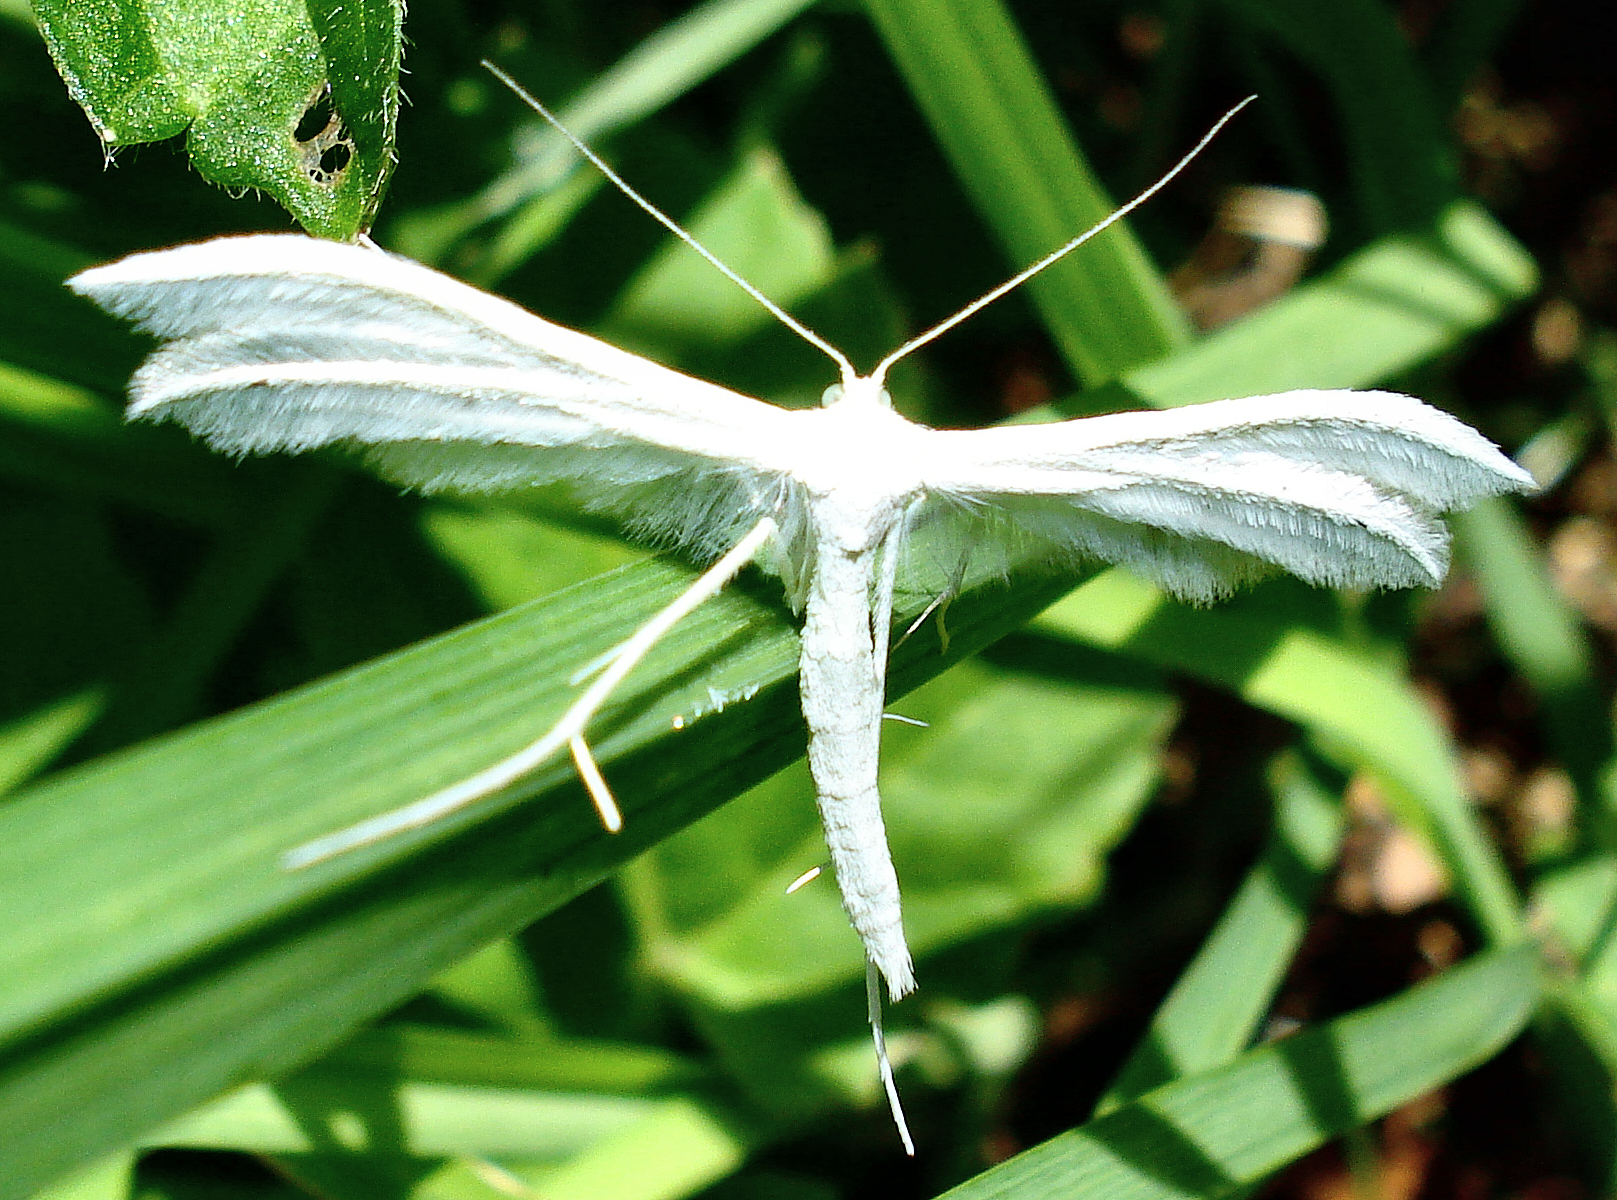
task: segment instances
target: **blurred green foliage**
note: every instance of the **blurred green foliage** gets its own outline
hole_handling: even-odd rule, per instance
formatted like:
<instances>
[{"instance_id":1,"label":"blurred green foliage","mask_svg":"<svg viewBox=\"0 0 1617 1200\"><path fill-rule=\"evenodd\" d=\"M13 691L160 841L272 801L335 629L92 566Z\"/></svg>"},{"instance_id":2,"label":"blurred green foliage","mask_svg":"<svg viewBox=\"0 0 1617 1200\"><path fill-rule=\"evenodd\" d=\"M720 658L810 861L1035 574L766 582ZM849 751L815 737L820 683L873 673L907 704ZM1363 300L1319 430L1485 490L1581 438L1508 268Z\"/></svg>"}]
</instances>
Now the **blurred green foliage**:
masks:
<instances>
[{"instance_id":1,"label":"blurred green foliage","mask_svg":"<svg viewBox=\"0 0 1617 1200\"><path fill-rule=\"evenodd\" d=\"M892 727L884 751L885 799L923 991L889 1018L921 1155L906 1164L881 1108L864 1021L861 954L828 880L783 893L822 853L801 756L793 624L775 587L745 579L659 646L608 716L597 749L628 817L623 834L605 835L564 763L449 822L292 876L274 866L280 850L463 777L532 737L567 703L570 672L622 638L690 578L545 492L479 503L398 495L338 455L230 463L167 428L123 426L118 401L142 343L62 290L66 273L116 254L250 228L359 232L617 343L779 404L812 404L829 380L826 363L669 242L477 65L486 55L547 101L674 217L864 366L1095 220L1250 90L1263 98L1152 208L950 335L893 381L904 409L934 423L986 423L1035 401L1066 414L1293 388L1396 384L1539 448L1559 413L1506 416L1456 384L1457 352L1537 286L1532 259L1461 186L1452 110L1511 19L1501 0L1459 5L1417 53L1379 0L1001 6L998 0L711 0L689 7L416 0L403 27L407 104L398 103L399 5L295 0L251 6L40 0L0 5L0 517L8 579L0 638L0 883L0 1197L742 1198L883 1195L1215 1197L1239 1193L1315 1147L1458 1077L1531 1028L1585 1174L1612 1176L1617 1028L1610 716L1593 657L1518 514L1500 501L1457 521L1473 626L1487 617L1575 796L1564 837L1544 853L1499 840L1469 796L1448 731L1406 672L1423 598L1331 596L1278 580L1215 610L1187 611L1124 574L973 576L945 614L894 651L893 697L930 728ZM1322 1012L1302 1035L1254 1050L1342 843L1348 781L1372 787L1445 872L1468 961ZM1193 337L1161 272L1199 242L1220 187L1255 180L1315 188L1335 227L1315 274L1248 319ZM1212 734L1233 767L1184 772L1184 678L1277 717L1251 738L1229 723ZM1108 994L1136 1004L1087 1077L1063 1078L1059 1012ZM922 543L900 587L900 625L924 611L939 587ZM1171 848L1152 839L1179 797Z\"/></svg>"}]
</instances>

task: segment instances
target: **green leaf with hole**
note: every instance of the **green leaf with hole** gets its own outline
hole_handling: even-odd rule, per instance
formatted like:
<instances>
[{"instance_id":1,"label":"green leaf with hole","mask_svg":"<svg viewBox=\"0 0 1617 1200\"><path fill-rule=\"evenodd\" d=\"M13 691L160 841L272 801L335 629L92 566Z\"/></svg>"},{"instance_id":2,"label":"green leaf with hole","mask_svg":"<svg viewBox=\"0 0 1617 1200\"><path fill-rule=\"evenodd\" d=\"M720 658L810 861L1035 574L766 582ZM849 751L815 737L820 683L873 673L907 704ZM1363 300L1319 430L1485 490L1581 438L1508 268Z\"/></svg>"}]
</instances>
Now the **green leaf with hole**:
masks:
<instances>
[{"instance_id":1,"label":"green leaf with hole","mask_svg":"<svg viewBox=\"0 0 1617 1200\"><path fill-rule=\"evenodd\" d=\"M249 5L173 4L155 0L40 0L35 5L40 27L63 79L108 150L184 135L191 161L205 178L224 187L260 189L277 198L310 233L345 239L369 227L392 167L403 6L396 0L266 0Z\"/></svg>"}]
</instances>

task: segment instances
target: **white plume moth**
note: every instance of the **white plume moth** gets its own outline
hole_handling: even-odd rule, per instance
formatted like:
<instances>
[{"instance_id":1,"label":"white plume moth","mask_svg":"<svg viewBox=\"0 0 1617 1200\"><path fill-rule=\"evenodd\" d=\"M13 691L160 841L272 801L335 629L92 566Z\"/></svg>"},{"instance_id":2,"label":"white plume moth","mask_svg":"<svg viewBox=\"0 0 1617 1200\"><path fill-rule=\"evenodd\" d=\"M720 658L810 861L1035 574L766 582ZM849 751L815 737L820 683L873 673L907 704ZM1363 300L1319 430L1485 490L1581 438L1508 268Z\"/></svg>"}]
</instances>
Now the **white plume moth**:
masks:
<instances>
[{"instance_id":1,"label":"white plume moth","mask_svg":"<svg viewBox=\"0 0 1617 1200\"><path fill-rule=\"evenodd\" d=\"M908 533L927 521L957 522L966 544L1007 528L1059 559L1095 558L1126 565L1180 597L1206 602L1276 565L1316 584L1360 588L1439 584L1447 570L1447 532L1437 514L1491 494L1531 489L1531 478L1470 427L1410 397L1387 392L1305 391L1029 426L941 432L911 422L893 411L883 381L894 364L1122 217L1171 180L1229 118L1131 204L859 375L845 356L715 262L785 323L832 358L841 375L816 410L787 411L670 370L376 248L287 235L240 236L134 256L75 276L69 286L164 340L132 380L130 418L176 420L225 453L298 452L333 443L356 444L391 477L425 489L499 490L569 480L584 502L713 564L682 596L592 669L599 674L558 724L526 749L439 793L289 851L283 864L298 868L425 823L500 789L567 748L609 829L621 820L584 737L591 716L659 637L755 559L780 576L802 620L800 687L819 811L845 909L865 948L879 1069L906 1147L912 1152L881 1036L875 971L896 1000L915 986L876 786L894 580ZM692 240L578 144L630 197L688 242Z\"/></svg>"}]
</instances>

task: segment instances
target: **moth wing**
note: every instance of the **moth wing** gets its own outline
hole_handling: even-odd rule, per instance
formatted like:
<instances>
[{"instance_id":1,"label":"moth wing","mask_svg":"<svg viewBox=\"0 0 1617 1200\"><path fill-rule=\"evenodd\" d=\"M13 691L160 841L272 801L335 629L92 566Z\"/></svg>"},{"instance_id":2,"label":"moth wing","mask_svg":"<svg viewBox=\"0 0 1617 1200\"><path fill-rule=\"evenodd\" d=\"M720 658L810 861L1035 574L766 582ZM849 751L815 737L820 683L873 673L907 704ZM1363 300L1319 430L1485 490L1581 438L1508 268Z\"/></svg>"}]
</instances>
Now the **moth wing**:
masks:
<instances>
[{"instance_id":1,"label":"moth wing","mask_svg":"<svg viewBox=\"0 0 1617 1200\"><path fill-rule=\"evenodd\" d=\"M1155 411L1121 413L1057 423L934 433L924 469L928 492L953 519L1003 524L1056 553L1124 564L1186 599L1209 601L1276 565L1316 584L1356 588L1437 585L1448 566L1448 532L1437 514L1492 494L1532 490L1532 478L1467 425L1410 397L1388 392L1299 391Z\"/></svg>"},{"instance_id":2,"label":"moth wing","mask_svg":"<svg viewBox=\"0 0 1617 1200\"><path fill-rule=\"evenodd\" d=\"M298 452L333 443L358 445L387 475L422 489L496 491L569 480L587 505L619 514L645 531L707 554L723 550L776 501L783 473L770 448L789 444L788 413L538 318L517 306L416 263L371 248L292 235L230 237L134 256L76 275L68 286L165 341L132 378L130 417L177 421L226 453Z\"/></svg>"}]
</instances>

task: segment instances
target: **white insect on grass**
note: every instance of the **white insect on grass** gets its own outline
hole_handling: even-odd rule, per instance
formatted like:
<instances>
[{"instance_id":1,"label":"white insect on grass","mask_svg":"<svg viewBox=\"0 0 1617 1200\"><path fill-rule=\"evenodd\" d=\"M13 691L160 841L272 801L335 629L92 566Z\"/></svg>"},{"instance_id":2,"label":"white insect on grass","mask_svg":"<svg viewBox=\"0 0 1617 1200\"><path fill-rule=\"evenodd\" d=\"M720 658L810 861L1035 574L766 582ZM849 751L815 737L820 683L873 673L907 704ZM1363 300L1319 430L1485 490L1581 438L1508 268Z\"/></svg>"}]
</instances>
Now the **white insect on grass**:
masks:
<instances>
[{"instance_id":1,"label":"white insect on grass","mask_svg":"<svg viewBox=\"0 0 1617 1200\"><path fill-rule=\"evenodd\" d=\"M1447 532L1437 514L1490 494L1530 490L1532 480L1471 428L1407 396L1384 392L1305 391L1029 426L939 432L894 412L883 381L893 365L1120 219L1172 180L1230 116L1141 197L859 375L847 358L717 261L575 139L575 145L629 196L835 363L840 375L817 410L787 411L700 381L554 324L420 265L365 247L289 235L241 236L134 256L75 276L69 286L165 340L132 380L129 417L176 420L226 453L298 452L333 443L358 445L389 476L421 488L494 491L568 480L585 504L714 565L626 642L580 673L596 676L554 728L524 750L445 790L289 851L283 865L299 868L426 823L501 789L567 749L609 830L622 819L585 740L588 724L616 687L667 630L755 560L781 577L792 605L803 613L800 685L810 764L830 857L846 911L866 950L871 1022L881 1075L906 1148L912 1152L881 1033L877 971L895 1001L916 986L879 804L877 771L895 578L908 533L924 523L951 523L963 548L1011 532L1057 559L1095 558L1128 566L1184 599L1209 601L1276 565L1316 584L1357 588L1437 585L1447 572Z\"/></svg>"}]
</instances>

